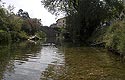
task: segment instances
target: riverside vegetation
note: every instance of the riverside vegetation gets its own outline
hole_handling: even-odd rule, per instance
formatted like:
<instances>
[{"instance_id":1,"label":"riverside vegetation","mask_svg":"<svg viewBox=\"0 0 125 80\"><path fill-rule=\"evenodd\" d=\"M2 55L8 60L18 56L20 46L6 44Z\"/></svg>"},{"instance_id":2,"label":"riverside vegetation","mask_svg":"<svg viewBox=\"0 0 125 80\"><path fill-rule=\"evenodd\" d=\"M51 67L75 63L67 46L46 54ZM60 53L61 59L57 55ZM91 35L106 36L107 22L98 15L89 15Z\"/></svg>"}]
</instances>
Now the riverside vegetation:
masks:
<instances>
[{"instance_id":1,"label":"riverside vegetation","mask_svg":"<svg viewBox=\"0 0 125 80\"><path fill-rule=\"evenodd\" d=\"M41 23L39 22L42 20L35 18L30 18L29 14L21 9L16 13L18 14L14 14L13 9L14 11L14 6L8 6L7 10L4 6L5 5L1 0L0 3L0 43L8 43L18 41L27 40L30 36L35 35L39 35L37 36L42 37L46 35L42 32L40 30Z\"/></svg>"},{"instance_id":2,"label":"riverside vegetation","mask_svg":"<svg viewBox=\"0 0 125 80\"><path fill-rule=\"evenodd\" d=\"M67 27L66 25L65 31L70 37L70 41L71 39L73 43L92 43L102 45L98 43L103 43L104 48L105 47L120 53L124 53L125 52L124 47L125 49L124 43L125 45L125 37L124 32L125 34L124 28L125 24L124 15L124 5L122 1L123 0L112 0L114 1L108 0L68 0L70 1L64 0L52 0L54 1L48 0L42 0L41 3L52 13L58 15L59 12L64 12L66 15ZM0 9L0 42L5 42L18 41L25 40L29 38L29 36L37 34L38 35L41 37L46 35L42 32L38 30L40 30L40 20L35 18L30 18L28 12L26 12L21 9L15 15L13 12L14 7L9 5L7 9L4 8L4 3L3 5L1 0Z\"/></svg>"},{"instance_id":3,"label":"riverside vegetation","mask_svg":"<svg viewBox=\"0 0 125 80\"><path fill-rule=\"evenodd\" d=\"M116 53L120 53L120 54L124 55L125 51L125 24L124 20L122 21L117 21L111 25L98 30L94 32L92 37L89 39L96 43L102 43L102 46L107 48L112 51Z\"/></svg>"},{"instance_id":4,"label":"riverside vegetation","mask_svg":"<svg viewBox=\"0 0 125 80\"><path fill-rule=\"evenodd\" d=\"M90 45L97 45L102 46L116 52L124 54L125 52L125 22L124 13L125 13L124 9L124 5L123 0L67 0L52 0L54 1L48 0L42 0L42 3L46 9L47 8L51 13L58 15L57 14L61 12L65 13L66 17L67 25L65 29L68 33L69 36L73 43L79 44L84 44L86 43Z\"/></svg>"},{"instance_id":5,"label":"riverside vegetation","mask_svg":"<svg viewBox=\"0 0 125 80\"><path fill-rule=\"evenodd\" d=\"M25 80L23 79L32 80L125 80L125 59L113 54L106 49L100 48L101 45L102 46L111 50L119 53L124 54L125 44L125 29L124 6L121 0L116 0L42 0L42 2L48 10L58 15L58 11L64 11L66 14L67 24L66 28L62 29L56 29L61 32L61 37L63 34L68 41L73 42L70 44L57 42L56 44L50 44L49 38L44 41L39 41L35 43L30 41L24 41L16 43L15 41L19 41L27 39L30 35L36 35L43 36L39 30L39 26L35 26L35 21L30 18L27 12L24 12L21 8L16 15L10 10L13 9L12 5L7 11L2 5L0 9L2 11L0 14L1 15L0 22L0 42L4 42L8 43L12 41L15 43L11 44L5 45L0 45L0 80ZM91 45L91 46L79 46L79 45L88 43L87 44ZM95 46L99 46L99 47L99 48L91 47L92 45ZM74 46L74 44L78 44L78 46ZM4 13L5 17L2 15Z\"/></svg>"}]
</instances>

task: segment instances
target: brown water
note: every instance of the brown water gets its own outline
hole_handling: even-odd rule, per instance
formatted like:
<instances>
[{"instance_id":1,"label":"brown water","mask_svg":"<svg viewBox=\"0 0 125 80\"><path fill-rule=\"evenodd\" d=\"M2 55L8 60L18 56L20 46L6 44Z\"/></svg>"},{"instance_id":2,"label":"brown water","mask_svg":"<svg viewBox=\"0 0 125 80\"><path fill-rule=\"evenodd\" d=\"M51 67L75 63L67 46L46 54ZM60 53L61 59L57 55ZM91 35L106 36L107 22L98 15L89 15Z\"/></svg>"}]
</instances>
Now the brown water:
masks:
<instances>
[{"instance_id":1,"label":"brown water","mask_svg":"<svg viewBox=\"0 0 125 80\"><path fill-rule=\"evenodd\" d=\"M120 57L109 52L103 49L87 47L73 47L59 46L55 46L51 44L46 45L46 44L39 43L23 42L22 43L18 43L9 45L1 45L0 48L0 80L125 80L125 66L124 59L120 58Z\"/></svg>"}]
</instances>

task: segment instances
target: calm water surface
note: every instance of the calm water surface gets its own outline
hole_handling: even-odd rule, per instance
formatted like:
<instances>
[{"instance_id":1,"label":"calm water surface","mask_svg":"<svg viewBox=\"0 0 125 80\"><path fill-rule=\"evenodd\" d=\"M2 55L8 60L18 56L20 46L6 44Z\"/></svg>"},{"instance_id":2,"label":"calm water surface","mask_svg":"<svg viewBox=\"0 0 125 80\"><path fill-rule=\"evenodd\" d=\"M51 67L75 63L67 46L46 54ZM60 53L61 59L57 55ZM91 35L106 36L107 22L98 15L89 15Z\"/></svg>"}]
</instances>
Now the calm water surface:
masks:
<instances>
[{"instance_id":1,"label":"calm water surface","mask_svg":"<svg viewBox=\"0 0 125 80\"><path fill-rule=\"evenodd\" d=\"M19 43L8 45L1 45L0 48L0 80L125 80L125 63L124 59L120 58L120 57L109 52L103 49L94 48L88 47L74 47L62 46L58 46L51 44L48 45L40 43L22 42L23 43Z\"/></svg>"}]
</instances>

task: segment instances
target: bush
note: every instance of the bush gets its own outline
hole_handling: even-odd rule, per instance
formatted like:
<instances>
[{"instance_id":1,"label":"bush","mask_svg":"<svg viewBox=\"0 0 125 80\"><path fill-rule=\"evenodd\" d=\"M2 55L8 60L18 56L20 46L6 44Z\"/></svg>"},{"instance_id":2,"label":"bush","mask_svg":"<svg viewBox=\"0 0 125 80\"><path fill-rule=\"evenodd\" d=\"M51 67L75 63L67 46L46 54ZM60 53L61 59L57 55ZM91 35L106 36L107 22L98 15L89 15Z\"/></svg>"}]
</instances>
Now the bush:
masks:
<instances>
[{"instance_id":1,"label":"bush","mask_svg":"<svg viewBox=\"0 0 125 80\"><path fill-rule=\"evenodd\" d=\"M40 38L45 38L46 36L46 34L44 32L40 31L35 34Z\"/></svg>"},{"instance_id":2,"label":"bush","mask_svg":"<svg viewBox=\"0 0 125 80\"><path fill-rule=\"evenodd\" d=\"M3 43L3 42L8 43L11 41L11 34L5 31L1 30L0 31L0 42Z\"/></svg>"},{"instance_id":3,"label":"bush","mask_svg":"<svg viewBox=\"0 0 125 80\"><path fill-rule=\"evenodd\" d=\"M19 38L22 40L27 40L28 38L28 36L26 32L22 31L19 33L17 34L19 34Z\"/></svg>"},{"instance_id":4,"label":"bush","mask_svg":"<svg viewBox=\"0 0 125 80\"><path fill-rule=\"evenodd\" d=\"M119 21L115 23L110 26L109 27L107 30L107 31L104 37L103 36L103 41L107 44L104 46L108 47L111 47L113 49L123 53L124 51L125 53L125 22L121 21Z\"/></svg>"},{"instance_id":5,"label":"bush","mask_svg":"<svg viewBox=\"0 0 125 80\"><path fill-rule=\"evenodd\" d=\"M118 21L114 23L110 26L104 28L95 32L91 38L92 41L93 39L93 42L98 43L106 43L103 45L107 48L111 48L110 49L120 52L118 53L125 53L125 22L121 21Z\"/></svg>"}]
</instances>

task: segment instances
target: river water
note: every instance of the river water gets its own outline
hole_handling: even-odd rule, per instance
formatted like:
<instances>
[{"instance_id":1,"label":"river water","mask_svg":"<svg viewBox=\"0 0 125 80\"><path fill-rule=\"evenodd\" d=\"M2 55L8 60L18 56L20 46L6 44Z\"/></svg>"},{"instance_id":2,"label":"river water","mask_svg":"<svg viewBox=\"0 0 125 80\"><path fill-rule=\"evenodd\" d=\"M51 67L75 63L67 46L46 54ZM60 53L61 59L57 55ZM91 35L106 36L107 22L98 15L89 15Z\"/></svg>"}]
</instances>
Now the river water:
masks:
<instances>
[{"instance_id":1,"label":"river water","mask_svg":"<svg viewBox=\"0 0 125 80\"><path fill-rule=\"evenodd\" d=\"M125 80L125 63L124 59L107 51L104 49L88 47L78 47L64 46L66 45L60 46L52 44L43 43L39 42L38 43L30 42L26 41L28 42L24 42L6 45L1 45L0 48L0 80Z\"/></svg>"}]
</instances>

